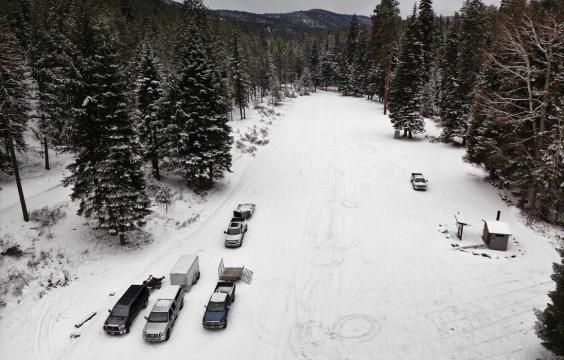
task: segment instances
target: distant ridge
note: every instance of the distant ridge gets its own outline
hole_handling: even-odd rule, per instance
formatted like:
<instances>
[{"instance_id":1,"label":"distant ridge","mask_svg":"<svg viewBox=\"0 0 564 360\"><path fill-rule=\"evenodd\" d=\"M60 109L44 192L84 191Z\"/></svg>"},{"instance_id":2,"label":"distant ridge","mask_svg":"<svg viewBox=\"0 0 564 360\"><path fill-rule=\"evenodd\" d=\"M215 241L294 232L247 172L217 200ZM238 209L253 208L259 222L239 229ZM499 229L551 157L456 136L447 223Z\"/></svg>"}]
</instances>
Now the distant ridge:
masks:
<instances>
[{"instance_id":1,"label":"distant ridge","mask_svg":"<svg viewBox=\"0 0 564 360\"><path fill-rule=\"evenodd\" d=\"M318 30L332 30L340 28L348 27L352 19L352 15L340 14L320 9L311 9L313 10L291 12L287 13L279 13L257 14L243 11L225 10L212 10L218 17L229 20L249 25L262 25L270 28L275 31L290 33L297 33L305 31ZM370 17L358 15L361 24L368 26L372 25Z\"/></svg>"}]
</instances>

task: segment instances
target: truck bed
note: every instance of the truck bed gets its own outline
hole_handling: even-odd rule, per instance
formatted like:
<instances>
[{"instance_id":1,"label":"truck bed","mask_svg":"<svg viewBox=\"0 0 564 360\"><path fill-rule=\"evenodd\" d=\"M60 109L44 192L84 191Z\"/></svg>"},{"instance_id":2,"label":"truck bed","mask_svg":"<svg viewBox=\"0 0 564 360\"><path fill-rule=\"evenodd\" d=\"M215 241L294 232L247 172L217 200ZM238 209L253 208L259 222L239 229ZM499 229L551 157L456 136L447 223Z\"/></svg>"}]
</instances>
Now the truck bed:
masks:
<instances>
[{"instance_id":1,"label":"truck bed","mask_svg":"<svg viewBox=\"0 0 564 360\"><path fill-rule=\"evenodd\" d=\"M219 276L220 280L235 281L237 281L241 279L241 277L243 269L242 267L225 267L223 271Z\"/></svg>"}]
</instances>

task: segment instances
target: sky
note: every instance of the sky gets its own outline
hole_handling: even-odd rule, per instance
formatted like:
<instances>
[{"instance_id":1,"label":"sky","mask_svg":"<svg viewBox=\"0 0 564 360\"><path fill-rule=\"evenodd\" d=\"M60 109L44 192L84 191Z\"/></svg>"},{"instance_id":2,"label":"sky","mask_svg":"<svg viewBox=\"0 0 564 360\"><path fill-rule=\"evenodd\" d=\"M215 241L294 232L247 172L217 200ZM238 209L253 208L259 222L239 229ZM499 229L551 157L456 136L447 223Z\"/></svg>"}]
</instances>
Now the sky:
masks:
<instances>
[{"instance_id":1,"label":"sky","mask_svg":"<svg viewBox=\"0 0 564 360\"><path fill-rule=\"evenodd\" d=\"M220 9L237 10L258 13L268 13L287 12L299 10L306 10L318 8L335 12L347 14L371 15L376 5L380 0L282 0L204 0L204 2L210 9ZM433 0L434 8L437 15L452 15L462 7L463 0ZM415 0L399 0L401 12L403 17L411 14ZM482 0L486 4L490 4L499 5L500 0Z\"/></svg>"}]
</instances>

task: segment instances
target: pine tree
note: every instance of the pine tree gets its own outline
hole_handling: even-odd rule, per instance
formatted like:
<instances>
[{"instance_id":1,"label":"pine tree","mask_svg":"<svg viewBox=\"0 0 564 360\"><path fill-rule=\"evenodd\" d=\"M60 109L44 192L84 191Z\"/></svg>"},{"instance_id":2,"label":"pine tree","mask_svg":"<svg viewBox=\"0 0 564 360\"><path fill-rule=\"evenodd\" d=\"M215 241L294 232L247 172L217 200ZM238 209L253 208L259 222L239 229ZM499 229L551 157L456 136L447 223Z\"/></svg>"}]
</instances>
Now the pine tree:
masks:
<instances>
[{"instance_id":1,"label":"pine tree","mask_svg":"<svg viewBox=\"0 0 564 360\"><path fill-rule=\"evenodd\" d=\"M370 46L371 58L383 67L384 71L383 82L382 86L383 92L382 96L384 101L384 114L387 114L388 101L388 97L390 90L390 85L394 63L394 47L397 46L400 35L402 20L400 16L399 0L381 0L380 4L376 6L372 19L372 26L370 38Z\"/></svg>"},{"instance_id":2,"label":"pine tree","mask_svg":"<svg viewBox=\"0 0 564 360\"><path fill-rule=\"evenodd\" d=\"M423 75L422 73L424 83L428 82L431 68L438 54L437 52L436 35L436 25L435 16L432 5L433 1L431 0L420 0L419 7L418 25L423 49Z\"/></svg>"},{"instance_id":3,"label":"pine tree","mask_svg":"<svg viewBox=\"0 0 564 360\"><path fill-rule=\"evenodd\" d=\"M205 35L208 29L204 20L200 28L188 23L179 48L182 62L178 80L175 86L177 92L176 96L175 113L172 129L176 130L177 140L172 142L173 146L170 156L177 171L193 186L199 188L212 187L214 179L222 177L224 172L230 170L232 158L230 153L232 141L230 136L231 130L228 124L229 116L229 105L221 86L219 77L216 71L216 62L212 55L211 44Z\"/></svg>"},{"instance_id":4,"label":"pine tree","mask_svg":"<svg viewBox=\"0 0 564 360\"><path fill-rule=\"evenodd\" d=\"M231 80L233 88L233 97L235 105L239 107L241 119L246 119L245 110L249 104L249 95L250 83L249 76L245 69L245 62L242 57L237 36L235 37L233 42L233 46L231 64Z\"/></svg>"},{"instance_id":5,"label":"pine tree","mask_svg":"<svg viewBox=\"0 0 564 360\"><path fill-rule=\"evenodd\" d=\"M259 84L261 92L261 101L264 96L268 94L269 90L271 90L275 82L275 71L273 63L269 44L264 33L262 33L261 37L261 41L259 73Z\"/></svg>"},{"instance_id":6,"label":"pine tree","mask_svg":"<svg viewBox=\"0 0 564 360\"><path fill-rule=\"evenodd\" d=\"M544 346L558 356L564 356L564 247L559 250L561 258L561 262L552 264L554 273L551 277L556 284L556 288L548 294L552 303L548 303L544 311L536 311L537 320L535 329Z\"/></svg>"},{"instance_id":7,"label":"pine tree","mask_svg":"<svg viewBox=\"0 0 564 360\"><path fill-rule=\"evenodd\" d=\"M423 57L422 45L419 39L416 11L414 7L413 15L408 20L407 29L402 42L402 46L399 58L399 63L391 83L390 98L390 118L395 129L404 131L404 136L411 138L413 134L424 132L424 122L419 112L421 96L420 97L421 73Z\"/></svg>"},{"instance_id":8,"label":"pine tree","mask_svg":"<svg viewBox=\"0 0 564 360\"><path fill-rule=\"evenodd\" d=\"M321 62L321 84L325 87L326 91L330 85L334 85L337 81L337 50L335 46L335 41L333 36L328 38L325 52L322 57Z\"/></svg>"},{"instance_id":9,"label":"pine tree","mask_svg":"<svg viewBox=\"0 0 564 360\"><path fill-rule=\"evenodd\" d=\"M121 244L125 244L125 233L137 229L145 224L145 218L149 213L149 201L145 192L145 185L141 168L140 153L127 103L127 84L119 65L118 46L112 38L112 30L103 24L93 24L92 29L95 43L91 44L94 52L90 63L91 67L83 70L88 73L88 95L82 104L82 109L75 110L75 132L82 134L88 133L92 138L80 148L76 143L77 152L75 162L68 167L71 173L64 181L65 185L72 185L72 199L80 201L78 214L96 219L100 228L105 229L112 235L119 235ZM90 128L95 130L86 131Z\"/></svg>"},{"instance_id":10,"label":"pine tree","mask_svg":"<svg viewBox=\"0 0 564 360\"><path fill-rule=\"evenodd\" d=\"M488 32L486 26L487 19L486 8L481 0L466 0L462 9L460 27L458 55L458 75L459 79L458 88L458 96L461 100L458 118L458 131L463 140L463 145L466 145L466 137L470 120L470 115L473 98L473 92L475 87L478 83L481 69L483 63L482 52L486 45Z\"/></svg>"},{"instance_id":11,"label":"pine tree","mask_svg":"<svg viewBox=\"0 0 564 360\"><path fill-rule=\"evenodd\" d=\"M150 46L146 43L142 46L138 68L138 75L136 83L136 103L137 107L136 116L139 120L139 138L143 148L144 159L150 161L152 165L153 175L155 179L160 180L159 160L163 153L162 144L162 139L164 127L163 121L160 116L161 108L163 102L164 92L161 81L161 71L159 62Z\"/></svg>"},{"instance_id":12,"label":"pine tree","mask_svg":"<svg viewBox=\"0 0 564 360\"><path fill-rule=\"evenodd\" d=\"M301 96L302 95L308 95L313 91L314 85L312 78L311 73L308 67L304 68L304 69L300 78L297 85L297 89Z\"/></svg>"},{"instance_id":13,"label":"pine tree","mask_svg":"<svg viewBox=\"0 0 564 360\"><path fill-rule=\"evenodd\" d=\"M20 178L16 152L24 150L26 145L23 136L27 123L27 105L25 97L26 90L23 84L24 76L22 67L23 61L16 37L5 17L0 17L0 137L3 141L3 145L0 149L0 171L14 174L18 191L24 221L28 222L29 218Z\"/></svg>"},{"instance_id":14,"label":"pine tree","mask_svg":"<svg viewBox=\"0 0 564 360\"><path fill-rule=\"evenodd\" d=\"M358 18L356 15L353 15L349 26L349 30L348 34L346 52L347 63L352 64L355 60L355 56L357 52L359 44L359 38L360 26Z\"/></svg>"},{"instance_id":15,"label":"pine tree","mask_svg":"<svg viewBox=\"0 0 564 360\"><path fill-rule=\"evenodd\" d=\"M373 99L374 95L380 94L381 87L382 83L383 71L381 65L375 63L371 63L368 74L366 78L366 93L369 99Z\"/></svg>"},{"instance_id":16,"label":"pine tree","mask_svg":"<svg viewBox=\"0 0 564 360\"><path fill-rule=\"evenodd\" d=\"M2 146L0 146L0 171L11 174L14 170L12 166L12 160L9 149L12 143L16 152L21 152L25 150L26 146L24 138L24 133L27 127L27 115L26 90L23 84L24 77L23 66L24 62L22 57L21 50L14 33L11 27L8 23L6 17L0 17L0 127L0 136L3 142Z\"/></svg>"},{"instance_id":17,"label":"pine tree","mask_svg":"<svg viewBox=\"0 0 564 360\"><path fill-rule=\"evenodd\" d=\"M443 94L440 111L443 130L441 135L441 139L446 142L450 142L455 137L462 137L465 132L463 124L460 120L461 116L462 102L463 100L460 95L460 85L458 57L460 43L459 38L460 16L456 13L451 23L447 32L442 63L442 71L443 75L441 87Z\"/></svg>"}]
</instances>

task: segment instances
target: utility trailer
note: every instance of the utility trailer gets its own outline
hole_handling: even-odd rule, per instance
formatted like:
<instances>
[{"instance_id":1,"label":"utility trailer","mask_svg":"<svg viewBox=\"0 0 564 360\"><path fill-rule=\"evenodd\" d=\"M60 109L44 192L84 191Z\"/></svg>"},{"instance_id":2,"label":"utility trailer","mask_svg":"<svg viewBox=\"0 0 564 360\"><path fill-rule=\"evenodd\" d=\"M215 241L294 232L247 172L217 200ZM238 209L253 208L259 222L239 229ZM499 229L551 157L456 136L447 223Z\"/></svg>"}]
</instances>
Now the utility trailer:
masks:
<instances>
[{"instance_id":1,"label":"utility trailer","mask_svg":"<svg viewBox=\"0 0 564 360\"><path fill-rule=\"evenodd\" d=\"M233 213L235 218L241 218L246 219L250 218L253 214L255 210L256 206L255 204L249 204L251 203L247 204L239 204L236 209Z\"/></svg>"},{"instance_id":2,"label":"utility trailer","mask_svg":"<svg viewBox=\"0 0 564 360\"><path fill-rule=\"evenodd\" d=\"M252 282L253 271L250 270L244 267L225 267L224 263L222 258L218 267L218 275L220 280L225 281L236 282L241 280L248 284Z\"/></svg>"}]
</instances>

